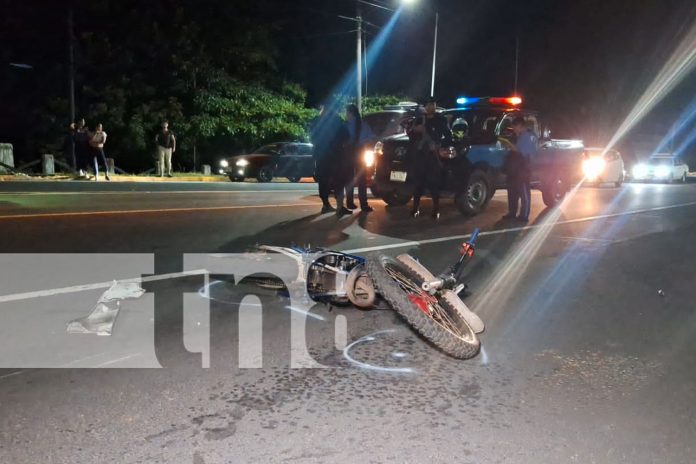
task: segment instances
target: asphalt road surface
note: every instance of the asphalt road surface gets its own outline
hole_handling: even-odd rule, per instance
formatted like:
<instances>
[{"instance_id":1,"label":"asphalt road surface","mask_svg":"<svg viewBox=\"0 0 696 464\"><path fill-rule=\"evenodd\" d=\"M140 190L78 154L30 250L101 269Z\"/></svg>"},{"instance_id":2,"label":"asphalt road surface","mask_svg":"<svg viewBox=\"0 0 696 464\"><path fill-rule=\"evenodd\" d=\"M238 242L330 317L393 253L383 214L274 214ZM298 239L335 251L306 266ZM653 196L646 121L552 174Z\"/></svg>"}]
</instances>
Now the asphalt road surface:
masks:
<instances>
[{"instance_id":1,"label":"asphalt road surface","mask_svg":"<svg viewBox=\"0 0 696 464\"><path fill-rule=\"evenodd\" d=\"M696 463L696 307L694 267L696 260L696 185L625 185L621 188L580 188L559 208L545 209L536 191L529 225L501 220L506 211L505 191L496 194L485 213L473 218L461 217L450 201L445 201L440 222L428 218L430 202L423 204L424 218L410 219L407 208L387 208L380 200L371 200L376 212L343 217L321 214L314 184L124 184L12 182L0 184L0 245L3 280L0 298L0 463L271 463L382 462L533 463ZM297 368L291 327L302 313L284 298L267 291L249 300L243 287L222 276L183 275L195 263L231 259L259 244L324 246L359 253L412 254L436 272L456 260L458 244L477 227L482 230L475 259L467 275L470 293L464 301L487 322L480 355L466 362L448 357L423 340L390 309L310 308L302 340L315 368ZM65 322L87 314L111 280L153 274L143 298L123 301L111 337L66 333ZM152 315L155 297L165 308L178 302L183 291L187 314ZM261 325L262 343L240 328ZM260 302L264 309L261 320L249 309ZM203 343L196 337L201 326L210 333Z\"/></svg>"}]
</instances>

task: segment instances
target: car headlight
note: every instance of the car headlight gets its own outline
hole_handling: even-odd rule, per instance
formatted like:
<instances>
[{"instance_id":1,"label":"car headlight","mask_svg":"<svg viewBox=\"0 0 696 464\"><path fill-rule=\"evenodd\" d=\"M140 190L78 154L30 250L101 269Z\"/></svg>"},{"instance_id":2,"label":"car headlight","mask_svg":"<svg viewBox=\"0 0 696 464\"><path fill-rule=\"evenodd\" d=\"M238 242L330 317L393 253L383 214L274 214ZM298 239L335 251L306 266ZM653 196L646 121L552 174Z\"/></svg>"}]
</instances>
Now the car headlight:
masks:
<instances>
[{"instance_id":1,"label":"car headlight","mask_svg":"<svg viewBox=\"0 0 696 464\"><path fill-rule=\"evenodd\" d=\"M661 178L666 178L670 176L671 170L669 166L660 165L655 168L655 176Z\"/></svg>"},{"instance_id":2,"label":"car headlight","mask_svg":"<svg viewBox=\"0 0 696 464\"><path fill-rule=\"evenodd\" d=\"M220 161L220 167L225 168L227 168L229 166L229 162L228 161L223 159L223 160Z\"/></svg>"},{"instance_id":3,"label":"car headlight","mask_svg":"<svg viewBox=\"0 0 696 464\"><path fill-rule=\"evenodd\" d=\"M584 160L582 166L583 173L586 178L590 180L594 180L598 178L604 171L606 167L606 162L604 159L597 157L591 157L591 158Z\"/></svg>"},{"instance_id":4,"label":"car headlight","mask_svg":"<svg viewBox=\"0 0 696 464\"><path fill-rule=\"evenodd\" d=\"M639 164L633 167L632 173L634 178L642 178L647 176L648 172L648 167L644 164Z\"/></svg>"},{"instance_id":5,"label":"car headlight","mask_svg":"<svg viewBox=\"0 0 696 464\"><path fill-rule=\"evenodd\" d=\"M380 141L378 141L375 145L373 155L381 156L383 153L383 143Z\"/></svg>"},{"instance_id":6,"label":"car headlight","mask_svg":"<svg viewBox=\"0 0 696 464\"><path fill-rule=\"evenodd\" d=\"M365 166L367 167L371 167L374 165L375 159L375 152L372 150L367 149L369 150L364 150L363 155L363 161Z\"/></svg>"},{"instance_id":7,"label":"car headlight","mask_svg":"<svg viewBox=\"0 0 696 464\"><path fill-rule=\"evenodd\" d=\"M249 165L249 161L245 159L241 159L236 162L235 165L239 167L245 167Z\"/></svg>"}]
</instances>

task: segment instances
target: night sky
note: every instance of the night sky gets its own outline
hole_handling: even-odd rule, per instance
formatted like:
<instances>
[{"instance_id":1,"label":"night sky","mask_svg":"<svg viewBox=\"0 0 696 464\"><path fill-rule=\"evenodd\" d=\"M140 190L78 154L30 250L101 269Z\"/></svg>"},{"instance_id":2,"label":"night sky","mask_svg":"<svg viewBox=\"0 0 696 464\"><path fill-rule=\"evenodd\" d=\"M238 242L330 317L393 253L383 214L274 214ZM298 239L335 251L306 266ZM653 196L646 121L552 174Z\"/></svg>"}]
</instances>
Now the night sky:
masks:
<instances>
[{"instance_id":1,"label":"night sky","mask_svg":"<svg viewBox=\"0 0 696 464\"><path fill-rule=\"evenodd\" d=\"M457 95L509 95L513 92L516 37L520 42L519 91L528 106L542 111L557 136L584 138L591 146L605 143L670 54L680 36L696 17L696 2L688 0L417 0L400 17L376 63L369 67L368 94L399 94L418 99L429 94L435 10L440 12L440 27L436 90L441 106L452 106ZM337 16L355 16L355 0L260 0L252 21L271 21L277 25L276 38L278 73L306 87L309 97L308 104L315 105L330 95L337 82L355 65L355 45L354 24ZM16 22L26 21L26 27L45 30L46 42L41 44L23 44L5 36L2 46L2 61L23 60L22 54L41 47L51 60L65 58L64 24L54 19L57 2L29 2L21 8L15 3L3 0L4 14L17 15ZM645 134L664 134L684 107L696 96L696 78L693 72L646 120L639 130ZM386 25L392 13L368 6L361 6L365 19L377 26ZM368 44L380 30L368 25ZM3 63L3 85L7 85L8 66ZM35 95L27 99L30 106L35 100Z\"/></svg>"}]
</instances>

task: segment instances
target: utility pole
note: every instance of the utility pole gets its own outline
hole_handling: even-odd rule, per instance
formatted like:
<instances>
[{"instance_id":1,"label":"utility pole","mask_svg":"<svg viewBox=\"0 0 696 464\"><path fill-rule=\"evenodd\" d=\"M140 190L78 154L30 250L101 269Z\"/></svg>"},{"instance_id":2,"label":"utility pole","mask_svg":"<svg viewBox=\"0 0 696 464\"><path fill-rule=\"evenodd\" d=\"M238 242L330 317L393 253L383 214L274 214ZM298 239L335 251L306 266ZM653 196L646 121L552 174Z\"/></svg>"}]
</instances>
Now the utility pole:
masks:
<instances>
[{"instance_id":1,"label":"utility pole","mask_svg":"<svg viewBox=\"0 0 696 464\"><path fill-rule=\"evenodd\" d=\"M514 85L514 95L517 96L518 94L518 75L519 53L519 36L516 37L515 58L515 64Z\"/></svg>"},{"instance_id":2,"label":"utility pole","mask_svg":"<svg viewBox=\"0 0 696 464\"><path fill-rule=\"evenodd\" d=\"M363 22L360 9L358 5L356 20L357 20L357 49L356 47L357 55L356 69L357 71L357 92L356 96L358 109L362 114L362 32Z\"/></svg>"},{"instance_id":3,"label":"utility pole","mask_svg":"<svg viewBox=\"0 0 696 464\"><path fill-rule=\"evenodd\" d=\"M436 71L436 65L437 49L438 35L439 13L440 12L436 12L435 27L434 38L433 59L432 68L431 89L430 96L434 98L434 94Z\"/></svg>"},{"instance_id":4,"label":"utility pole","mask_svg":"<svg viewBox=\"0 0 696 464\"><path fill-rule=\"evenodd\" d=\"M76 118L75 97L75 78L74 35L73 12L72 6L68 6L68 44L69 66L69 93L70 115L70 122L74 124ZM76 170L76 162L74 142L70 144L71 148L71 158L73 170Z\"/></svg>"}]
</instances>

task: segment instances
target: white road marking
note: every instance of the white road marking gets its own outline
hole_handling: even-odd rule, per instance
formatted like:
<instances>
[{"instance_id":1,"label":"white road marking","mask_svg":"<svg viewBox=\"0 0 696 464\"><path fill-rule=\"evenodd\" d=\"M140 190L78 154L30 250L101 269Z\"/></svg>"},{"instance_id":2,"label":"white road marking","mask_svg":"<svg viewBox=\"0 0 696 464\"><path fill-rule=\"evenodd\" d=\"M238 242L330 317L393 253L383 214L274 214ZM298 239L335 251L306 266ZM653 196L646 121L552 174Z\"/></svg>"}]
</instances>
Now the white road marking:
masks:
<instances>
[{"instance_id":1,"label":"white road marking","mask_svg":"<svg viewBox=\"0 0 696 464\"><path fill-rule=\"evenodd\" d=\"M121 195L144 194L220 194L275 193L285 194L289 192L292 193L313 193L318 194L318 189L308 190L277 189L279 190L255 190L223 191L217 190L213 191L201 190L194 190L188 191L184 190L178 191L95 191L69 192L33 192L29 191L25 192L0 192L0 196L43 196L66 195Z\"/></svg>"},{"instance_id":2,"label":"white road marking","mask_svg":"<svg viewBox=\"0 0 696 464\"><path fill-rule=\"evenodd\" d=\"M67 294L100 289L109 288L113 285L113 281L104 282L80 285L60 288L13 294L0 296L0 303L4 303L29 299L47 297L62 294ZM157 281L196 275L205 275L209 271L202 269L189 271L179 273L175 273L147 276L149 277L138 277L120 280L118 282L127 283L137 283Z\"/></svg>"},{"instance_id":3,"label":"white road marking","mask_svg":"<svg viewBox=\"0 0 696 464\"><path fill-rule=\"evenodd\" d=\"M98 368L104 367L113 364L130 359L136 357L141 356L141 353L137 353L135 354L134 354L123 357L109 361L103 363L96 366Z\"/></svg>"},{"instance_id":4,"label":"white road marking","mask_svg":"<svg viewBox=\"0 0 696 464\"><path fill-rule=\"evenodd\" d=\"M0 380L12 377L23 374L30 371L29 369L23 369L25 370L21 370L13 372L12 373L0 376Z\"/></svg>"},{"instance_id":5,"label":"white road marking","mask_svg":"<svg viewBox=\"0 0 696 464\"><path fill-rule=\"evenodd\" d=\"M45 213L22 214L8 215L0 215L0 220L5 219L47 218L56 217L88 216L93 215L120 215L137 214L156 213L179 212L217 211L244 209L273 208L310 206L315 207L321 203L317 202L312 203L306 202L304 203L285 204L263 205L248 205L230 206L208 207L182 208L146 209L134 210L89 211L75 212Z\"/></svg>"},{"instance_id":6,"label":"white road marking","mask_svg":"<svg viewBox=\"0 0 696 464\"><path fill-rule=\"evenodd\" d=\"M487 231L480 232L480 236L489 236L535 229L540 228L550 228L560 225L593 221L602 219L639 214L656 211L660 211L692 206L696 206L696 202L678 204L630 211L619 213L600 215L561 221L549 224L543 224ZM45 297L61 294L66 294L111 287L114 281L104 282L30 292L0 296L0 303ZM471 234L461 234L417 241L411 241L364 248L349 249L342 252L354 254L425 245L430 244L470 238ZM186 276L206 274L208 270L200 269L186 272L156 275L143 278L138 277L120 280L125 283L137 283L164 280Z\"/></svg>"},{"instance_id":7,"label":"white road marking","mask_svg":"<svg viewBox=\"0 0 696 464\"><path fill-rule=\"evenodd\" d=\"M498 235L513 232L553 227L560 225L587 222L609 218L640 214L648 212L659 211L692 206L696 206L696 202L689 202L680 204L636 210L574 219L559 221L549 224L541 224L494 230L480 232L479 236L485 236ZM399 243L383 245L371 247L342 250L343 252L354 254L410 247L416 247L426 244L430 244L470 238L472 234L463 234L416 241L410 241Z\"/></svg>"}]
</instances>

